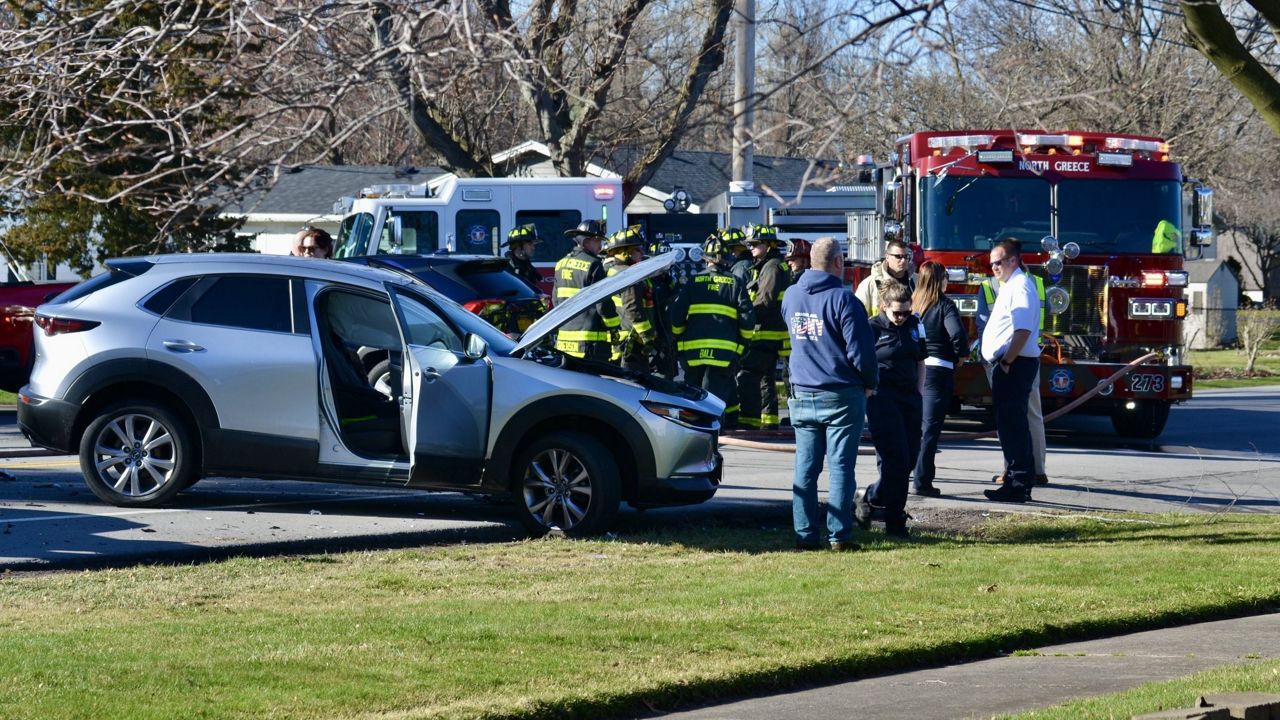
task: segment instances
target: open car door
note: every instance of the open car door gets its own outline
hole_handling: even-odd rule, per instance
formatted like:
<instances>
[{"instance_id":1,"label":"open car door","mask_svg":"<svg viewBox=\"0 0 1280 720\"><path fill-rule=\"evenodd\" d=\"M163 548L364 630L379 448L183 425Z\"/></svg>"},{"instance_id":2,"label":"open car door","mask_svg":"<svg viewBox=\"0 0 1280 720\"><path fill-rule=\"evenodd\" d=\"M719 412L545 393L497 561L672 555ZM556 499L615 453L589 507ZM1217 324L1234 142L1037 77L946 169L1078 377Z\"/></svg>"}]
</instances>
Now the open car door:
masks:
<instances>
[{"instance_id":1,"label":"open car door","mask_svg":"<svg viewBox=\"0 0 1280 720\"><path fill-rule=\"evenodd\" d=\"M411 466L409 485L448 488L461 488L479 484L487 449L492 386L491 366L486 358L471 358L466 355L463 338L422 298L393 289L392 296L405 345L401 404L402 424Z\"/></svg>"}]
</instances>

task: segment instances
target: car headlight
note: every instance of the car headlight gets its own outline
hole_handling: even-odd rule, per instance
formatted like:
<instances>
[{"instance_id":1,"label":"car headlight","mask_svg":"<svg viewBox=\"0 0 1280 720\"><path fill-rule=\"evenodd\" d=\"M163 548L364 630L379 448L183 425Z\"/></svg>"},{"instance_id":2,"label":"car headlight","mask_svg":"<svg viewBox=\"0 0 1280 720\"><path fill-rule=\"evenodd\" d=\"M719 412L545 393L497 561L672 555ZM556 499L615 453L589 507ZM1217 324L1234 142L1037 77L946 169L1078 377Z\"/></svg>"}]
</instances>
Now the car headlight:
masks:
<instances>
[{"instance_id":1,"label":"car headlight","mask_svg":"<svg viewBox=\"0 0 1280 720\"><path fill-rule=\"evenodd\" d=\"M682 425L702 430L712 430L716 429L719 418L706 413L679 406L653 401L641 401L642 405L650 412Z\"/></svg>"}]
</instances>

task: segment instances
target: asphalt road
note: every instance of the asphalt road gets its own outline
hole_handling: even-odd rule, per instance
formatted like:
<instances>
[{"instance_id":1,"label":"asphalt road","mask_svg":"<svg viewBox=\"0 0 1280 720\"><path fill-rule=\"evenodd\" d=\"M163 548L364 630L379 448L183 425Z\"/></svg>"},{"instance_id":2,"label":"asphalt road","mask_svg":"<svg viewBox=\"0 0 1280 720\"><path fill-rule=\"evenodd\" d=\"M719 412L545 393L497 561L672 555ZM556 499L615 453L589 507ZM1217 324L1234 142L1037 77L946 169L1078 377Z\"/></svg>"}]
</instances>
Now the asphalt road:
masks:
<instances>
[{"instance_id":1,"label":"asphalt road","mask_svg":"<svg viewBox=\"0 0 1280 720\"><path fill-rule=\"evenodd\" d=\"M286 553L415 546L425 544L509 540L522 535L512 510L490 499L454 493L429 493L310 483L233 478L206 478L166 509L130 510L103 505L84 486L74 456L17 457L30 448L15 428L13 411L0 412L0 492L0 569L45 569L115 565L158 560L199 560L245 552ZM1193 401L1175 409L1159 442L1133 442L1116 438L1106 418L1070 417L1050 426L1048 472L1053 484L1035 490L1035 503L1012 507L989 503L981 496L1001 462L998 445L991 440L944 443L938 462L942 499L911 498L908 510L918 517L953 508L999 511L1280 512L1280 387L1199 392ZM727 448L725 482L713 501L694 507L623 513L619 524L630 531L701 520L735 518L784 527L790 522L791 454ZM861 457L857 467L861 483L874 474L874 458Z\"/></svg>"}]
</instances>

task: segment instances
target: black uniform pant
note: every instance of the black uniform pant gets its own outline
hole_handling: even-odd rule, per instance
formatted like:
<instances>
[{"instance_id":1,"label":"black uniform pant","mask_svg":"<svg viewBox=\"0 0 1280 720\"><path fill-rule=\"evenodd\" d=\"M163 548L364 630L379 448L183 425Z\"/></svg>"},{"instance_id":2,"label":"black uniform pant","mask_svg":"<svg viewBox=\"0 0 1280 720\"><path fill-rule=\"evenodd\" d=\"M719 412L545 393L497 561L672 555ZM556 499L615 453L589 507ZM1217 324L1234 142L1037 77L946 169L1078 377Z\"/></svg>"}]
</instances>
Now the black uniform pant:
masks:
<instances>
[{"instance_id":1,"label":"black uniform pant","mask_svg":"<svg viewBox=\"0 0 1280 720\"><path fill-rule=\"evenodd\" d=\"M881 385L867 401L867 418L876 451L879 479L867 488L866 498L871 504L885 508L886 527L902 526L905 522L905 509L909 478L919 454L922 420L922 398L914 389L908 390Z\"/></svg>"},{"instance_id":2,"label":"black uniform pant","mask_svg":"<svg viewBox=\"0 0 1280 720\"><path fill-rule=\"evenodd\" d=\"M776 385L779 350L753 347L743 357L737 379L740 409L739 414L739 423L747 427L758 428L762 426L776 427L779 423L779 404Z\"/></svg>"},{"instance_id":3,"label":"black uniform pant","mask_svg":"<svg viewBox=\"0 0 1280 720\"><path fill-rule=\"evenodd\" d=\"M701 388L725 402L727 408L734 391L735 381L733 369L729 367L719 367L707 365L685 366L685 382L690 385Z\"/></svg>"},{"instance_id":4,"label":"black uniform pant","mask_svg":"<svg viewBox=\"0 0 1280 720\"><path fill-rule=\"evenodd\" d=\"M935 458L943 425L947 411L950 407L953 396L955 369L941 366L925 365L923 400L922 439L914 475L914 484L917 490L924 489L932 487L936 475Z\"/></svg>"},{"instance_id":5,"label":"black uniform pant","mask_svg":"<svg viewBox=\"0 0 1280 720\"><path fill-rule=\"evenodd\" d=\"M1007 372L997 366L992 372L992 396L998 434L1005 462L1005 473L1006 483L1028 490L1033 486L1035 473L1034 450L1027 415L1027 407L1034 383L1039 371L1039 358L1017 357Z\"/></svg>"}]
</instances>

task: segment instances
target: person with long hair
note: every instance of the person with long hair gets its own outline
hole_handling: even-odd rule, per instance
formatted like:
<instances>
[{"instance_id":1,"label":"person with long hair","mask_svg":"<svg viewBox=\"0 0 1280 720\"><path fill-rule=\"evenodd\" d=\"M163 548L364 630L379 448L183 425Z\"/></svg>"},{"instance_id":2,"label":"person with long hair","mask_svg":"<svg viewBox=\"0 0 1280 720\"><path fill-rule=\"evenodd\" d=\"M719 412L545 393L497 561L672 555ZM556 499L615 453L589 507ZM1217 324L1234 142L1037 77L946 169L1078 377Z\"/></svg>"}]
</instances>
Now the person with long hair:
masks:
<instances>
[{"instance_id":1,"label":"person with long hair","mask_svg":"<svg viewBox=\"0 0 1280 720\"><path fill-rule=\"evenodd\" d=\"M961 360L969 355L969 339L956 305L945 293L946 268L938 262L928 261L921 265L912 299L913 310L920 318L926 341L927 356L924 361L924 378L922 392L922 441L914 472L913 493L920 496L938 497L942 492L933 485L936 473L935 456L945 416L953 394L956 369Z\"/></svg>"}]
</instances>

